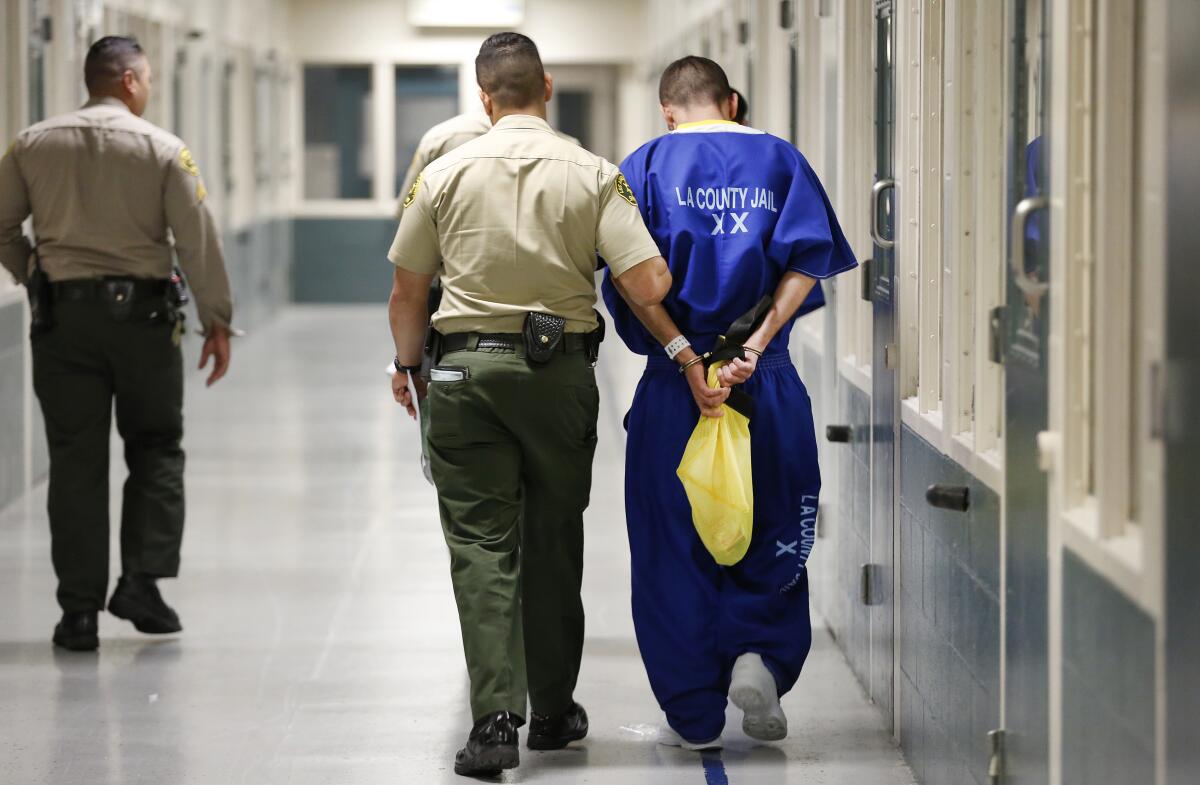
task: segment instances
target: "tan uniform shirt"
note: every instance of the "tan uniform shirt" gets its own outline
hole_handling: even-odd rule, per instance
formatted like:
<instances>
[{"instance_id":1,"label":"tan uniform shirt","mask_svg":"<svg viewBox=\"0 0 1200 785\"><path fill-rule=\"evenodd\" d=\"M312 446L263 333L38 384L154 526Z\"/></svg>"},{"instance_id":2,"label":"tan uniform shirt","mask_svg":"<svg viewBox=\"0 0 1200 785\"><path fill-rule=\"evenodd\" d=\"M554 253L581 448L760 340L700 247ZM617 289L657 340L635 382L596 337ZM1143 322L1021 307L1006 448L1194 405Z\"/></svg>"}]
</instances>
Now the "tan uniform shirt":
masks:
<instances>
[{"instance_id":1,"label":"tan uniform shirt","mask_svg":"<svg viewBox=\"0 0 1200 785\"><path fill-rule=\"evenodd\" d=\"M170 231L178 257L195 299L203 327L229 326L232 316L231 296L217 229L205 202L206 191L190 152L178 138L131 113L120 100L101 97L78 110L35 125L20 134L0 163L0 262L21 283L28 277L30 248L21 231L21 224L31 213L41 264L50 281L114 276L169 279L172 267Z\"/></svg>"},{"instance_id":2,"label":"tan uniform shirt","mask_svg":"<svg viewBox=\"0 0 1200 785\"><path fill-rule=\"evenodd\" d=\"M616 276L660 253L642 219L632 192L615 165L557 136L544 119L516 114L502 118L489 133L465 144L429 165L409 190L403 217L388 259L396 265L419 274L441 273L445 293L433 323L441 333L520 333L527 312L536 311L565 317L568 332L589 332L595 328L595 274L598 250Z\"/></svg>"},{"instance_id":3,"label":"tan uniform shirt","mask_svg":"<svg viewBox=\"0 0 1200 785\"><path fill-rule=\"evenodd\" d=\"M492 124L490 118L481 111L473 111L455 116L432 127L422 136L410 165L406 173L400 201L397 206L397 219L403 216L403 204L405 196L411 189L417 177L429 164L467 142L479 137L491 130ZM581 144L578 139L560 131L555 131L560 137L577 145Z\"/></svg>"}]
</instances>

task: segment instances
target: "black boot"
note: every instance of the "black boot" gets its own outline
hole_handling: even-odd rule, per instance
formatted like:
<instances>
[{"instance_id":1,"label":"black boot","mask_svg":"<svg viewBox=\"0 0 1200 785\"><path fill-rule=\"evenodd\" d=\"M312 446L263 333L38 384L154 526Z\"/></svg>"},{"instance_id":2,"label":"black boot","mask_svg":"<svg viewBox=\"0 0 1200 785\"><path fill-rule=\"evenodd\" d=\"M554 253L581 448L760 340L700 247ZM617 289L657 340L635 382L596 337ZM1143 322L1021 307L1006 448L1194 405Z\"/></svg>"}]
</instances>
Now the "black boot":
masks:
<instances>
[{"instance_id":1,"label":"black boot","mask_svg":"<svg viewBox=\"0 0 1200 785\"><path fill-rule=\"evenodd\" d=\"M484 777L499 775L503 770L515 768L519 765L518 728L525 723L521 718L505 711L488 715L477 721L470 734L466 746L457 753L455 760L455 772L461 776Z\"/></svg>"},{"instance_id":2,"label":"black boot","mask_svg":"<svg viewBox=\"0 0 1200 785\"><path fill-rule=\"evenodd\" d=\"M557 750L566 747L570 742L580 740L586 737L589 728L587 712L579 703L573 703L571 708L559 714L550 716L532 713L527 745L532 750Z\"/></svg>"},{"instance_id":3,"label":"black boot","mask_svg":"<svg viewBox=\"0 0 1200 785\"><path fill-rule=\"evenodd\" d=\"M63 648L74 651L94 651L99 647L98 632L98 612L94 611L87 612L64 612L61 621L56 625L53 637L54 644Z\"/></svg>"},{"instance_id":4,"label":"black boot","mask_svg":"<svg viewBox=\"0 0 1200 785\"><path fill-rule=\"evenodd\" d=\"M118 617L132 622L138 631L149 634L167 634L180 632L182 628L178 615L164 601L153 578L145 575L129 574L121 577L108 605L109 612Z\"/></svg>"}]
</instances>

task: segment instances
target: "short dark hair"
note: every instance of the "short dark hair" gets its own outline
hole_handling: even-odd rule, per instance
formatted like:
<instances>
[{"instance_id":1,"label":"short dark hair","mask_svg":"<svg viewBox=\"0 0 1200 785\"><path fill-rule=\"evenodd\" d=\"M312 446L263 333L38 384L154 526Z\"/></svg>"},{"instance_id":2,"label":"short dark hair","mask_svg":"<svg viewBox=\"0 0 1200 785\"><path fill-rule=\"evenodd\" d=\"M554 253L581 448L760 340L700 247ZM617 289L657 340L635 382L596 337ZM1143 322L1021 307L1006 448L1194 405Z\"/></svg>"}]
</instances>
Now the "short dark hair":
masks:
<instances>
[{"instance_id":1,"label":"short dark hair","mask_svg":"<svg viewBox=\"0 0 1200 785\"><path fill-rule=\"evenodd\" d=\"M717 63L710 59L697 56L686 56L671 63L662 74L659 87L659 100L662 105L690 106L700 104L718 104L728 98L732 92L726 73Z\"/></svg>"},{"instance_id":2,"label":"short dark hair","mask_svg":"<svg viewBox=\"0 0 1200 785\"><path fill-rule=\"evenodd\" d=\"M738 97L738 105L733 121L739 124L745 124L749 113L749 105L747 99L740 91L733 89L732 93Z\"/></svg>"},{"instance_id":3,"label":"short dark hair","mask_svg":"<svg viewBox=\"0 0 1200 785\"><path fill-rule=\"evenodd\" d=\"M480 87L498 105L506 107L523 107L534 103L543 96L545 87L545 72L537 46L529 37L515 32L503 32L492 35L483 42L475 62L477 80Z\"/></svg>"},{"instance_id":4,"label":"short dark hair","mask_svg":"<svg viewBox=\"0 0 1200 785\"><path fill-rule=\"evenodd\" d=\"M135 70L146 53L134 37L106 36L93 43L86 56L84 72L87 89L92 94L104 93L112 90L127 70Z\"/></svg>"}]
</instances>

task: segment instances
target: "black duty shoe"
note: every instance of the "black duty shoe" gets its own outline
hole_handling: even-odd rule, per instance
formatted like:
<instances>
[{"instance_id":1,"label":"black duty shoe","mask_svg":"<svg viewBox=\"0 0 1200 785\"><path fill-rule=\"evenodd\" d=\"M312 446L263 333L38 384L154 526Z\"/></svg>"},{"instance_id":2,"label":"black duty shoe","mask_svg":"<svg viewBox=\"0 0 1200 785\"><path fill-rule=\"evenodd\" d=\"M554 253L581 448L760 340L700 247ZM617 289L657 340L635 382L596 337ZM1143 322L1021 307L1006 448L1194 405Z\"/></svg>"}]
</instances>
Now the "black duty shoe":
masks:
<instances>
[{"instance_id":1,"label":"black duty shoe","mask_svg":"<svg viewBox=\"0 0 1200 785\"><path fill-rule=\"evenodd\" d=\"M60 622L56 625L53 637L53 644L72 651L94 651L99 647L98 630L98 611L89 612L65 612Z\"/></svg>"},{"instance_id":2,"label":"black duty shoe","mask_svg":"<svg viewBox=\"0 0 1200 785\"><path fill-rule=\"evenodd\" d=\"M472 729L465 747L458 752L455 759L455 773L463 776L480 777L498 776L503 770L515 768L519 765L518 728L524 723L521 718L508 712L496 712L479 720Z\"/></svg>"},{"instance_id":3,"label":"black duty shoe","mask_svg":"<svg viewBox=\"0 0 1200 785\"><path fill-rule=\"evenodd\" d=\"M527 745L532 750L561 750L571 742L585 738L589 728L588 717L584 708L579 703L573 703L572 707L561 714L549 716L532 713Z\"/></svg>"},{"instance_id":4,"label":"black duty shoe","mask_svg":"<svg viewBox=\"0 0 1200 785\"><path fill-rule=\"evenodd\" d=\"M166 604L159 591L154 578L141 575L125 575L120 578L108 605L109 612L118 617L132 622L138 631L148 634L167 634L180 632L182 627L176 612Z\"/></svg>"}]
</instances>

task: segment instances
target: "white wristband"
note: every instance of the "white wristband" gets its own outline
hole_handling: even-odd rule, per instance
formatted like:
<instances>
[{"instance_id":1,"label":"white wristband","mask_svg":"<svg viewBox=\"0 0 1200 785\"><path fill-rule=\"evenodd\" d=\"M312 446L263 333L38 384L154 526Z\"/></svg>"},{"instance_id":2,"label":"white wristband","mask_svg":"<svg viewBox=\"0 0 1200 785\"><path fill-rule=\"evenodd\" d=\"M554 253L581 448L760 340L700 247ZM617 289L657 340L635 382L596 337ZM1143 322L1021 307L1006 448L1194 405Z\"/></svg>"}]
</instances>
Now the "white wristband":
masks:
<instances>
[{"instance_id":1,"label":"white wristband","mask_svg":"<svg viewBox=\"0 0 1200 785\"><path fill-rule=\"evenodd\" d=\"M664 347L667 355L669 359L675 359L676 356L691 345L689 341L684 336L680 335L675 338Z\"/></svg>"}]
</instances>

